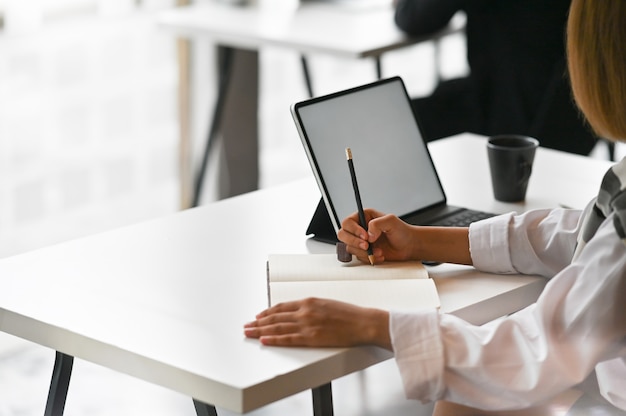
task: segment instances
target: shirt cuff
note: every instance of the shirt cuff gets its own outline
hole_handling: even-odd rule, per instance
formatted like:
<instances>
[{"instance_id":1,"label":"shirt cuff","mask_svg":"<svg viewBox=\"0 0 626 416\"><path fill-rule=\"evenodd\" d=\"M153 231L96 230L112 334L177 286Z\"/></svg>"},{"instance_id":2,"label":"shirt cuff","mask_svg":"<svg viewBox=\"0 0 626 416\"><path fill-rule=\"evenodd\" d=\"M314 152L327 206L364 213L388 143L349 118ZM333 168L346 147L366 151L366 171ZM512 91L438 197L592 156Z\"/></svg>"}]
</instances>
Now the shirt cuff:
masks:
<instances>
[{"instance_id":1,"label":"shirt cuff","mask_svg":"<svg viewBox=\"0 0 626 416\"><path fill-rule=\"evenodd\" d=\"M435 309L423 309L425 310L410 313L390 312L390 334L396 362L400 372L404 387L406 398L418 400L424 403L434 401L442 396L444 389L443 377L444 361L443 345L441 339L441 332L439 326L439 312Z\"/></svg>"},{"instance_id":2,"label":"shirt cuff","mask_svg":"<svg viewBox=\"0 0 626 416\"><path fill-rule=\"evenodd\" d=\"M474 267L482 271L503 274L517 273L513 266L511 259L508 240L509 230L509 226L512 220L514 213L508 213L470 224L469 233L470 253Z\"/></svg>"}]
</instances>

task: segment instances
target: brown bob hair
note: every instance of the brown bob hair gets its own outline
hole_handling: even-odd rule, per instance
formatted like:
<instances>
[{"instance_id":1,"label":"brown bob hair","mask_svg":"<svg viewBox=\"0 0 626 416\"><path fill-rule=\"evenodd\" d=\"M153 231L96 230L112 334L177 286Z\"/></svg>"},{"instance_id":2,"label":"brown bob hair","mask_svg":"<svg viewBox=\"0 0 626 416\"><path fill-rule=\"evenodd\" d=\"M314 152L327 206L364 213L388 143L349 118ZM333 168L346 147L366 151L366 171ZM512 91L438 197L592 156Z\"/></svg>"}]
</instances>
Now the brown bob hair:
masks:
<instances>
[{"instance_id":1,"label":"brown bob hair","mask_svg":"<svg viewBox=\"0 0 626 416\"><path fill-rule=\"evenodd\" d=\"M626 0L572 0L567 29L568 66L574 97L578 105L592 127L601 136L615 140L626 141Z\"/></svg>"}]
</instances>

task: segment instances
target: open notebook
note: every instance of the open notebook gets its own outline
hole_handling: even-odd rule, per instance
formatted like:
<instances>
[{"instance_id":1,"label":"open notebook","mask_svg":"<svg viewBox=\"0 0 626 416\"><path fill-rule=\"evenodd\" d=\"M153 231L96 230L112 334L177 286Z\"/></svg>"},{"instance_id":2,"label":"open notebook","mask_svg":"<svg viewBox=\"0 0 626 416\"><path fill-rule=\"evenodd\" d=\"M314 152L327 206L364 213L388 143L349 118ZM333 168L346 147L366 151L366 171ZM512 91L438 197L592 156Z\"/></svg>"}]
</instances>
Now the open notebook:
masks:
<instances>
[{"instance_id":1,"label":"open notebook","mask_svg":"<svg viewBox=\"0 0 626 416\"><path fill-rule=\"evenodd\" d=\"M440 303L436 287L433 280L429 278L426 268L419 262L387 262L374 266L360 262L356 258L348 263L338 262L336 254L275 254L269 256L267 264L268 302L270 306L282 302L312 297L333 299L366 307L374 307L386 310L402 310L409 311L427 307L439 307Z\"/></svg>"},{"instance_id":2,"label":"open notebook","mask_svg":"<svg viewBox=\"0 0 626 416\"><path fill-rule=\"evenodd\" d=\"M418 118L415 113L401 77L394 77L292 104L291 112L322 196L307 233L322 241L336 242L336 233L343 219L357 209L345 155L345 148L351 148L363 206L394 214L411 224L426 225L450 225L465 226L476 220L491 216L491 214L448 205L445 194L419 126Z\"/></svg>"}]
</instances>

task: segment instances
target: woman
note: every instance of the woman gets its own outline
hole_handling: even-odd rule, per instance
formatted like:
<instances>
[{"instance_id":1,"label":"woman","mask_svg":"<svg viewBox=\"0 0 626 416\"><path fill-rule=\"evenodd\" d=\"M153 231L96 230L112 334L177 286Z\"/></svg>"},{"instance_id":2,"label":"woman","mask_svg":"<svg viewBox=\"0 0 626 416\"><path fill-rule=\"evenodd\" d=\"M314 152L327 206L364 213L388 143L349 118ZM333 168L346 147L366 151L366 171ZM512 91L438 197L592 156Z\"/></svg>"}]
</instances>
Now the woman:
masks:
<instances>
[{"instance_id":1,"label":"woman","mask_svg":"<svg viewBox=\"0 0 626 416\"><path fill-rule=\"evenodd\" d=\"M247 337L258 338L265 345L341 346L372 344L393 350L408 397L426 402L443 399L485 409L521 408L531 406L581 382L595 369L600 390L608 401L626 411L626 211L626 158L607 172L597 198L583 211L558 209L532 211L521 215L507 214L473 224L468 229L409 226L394 216L367 209L369 233L359 226L356 214L345 219L338 236L359 259L367 261L367 247L373 243L374 261L420 259L467 264L488 272L540 274L552 278L535 304L506 318L478 327L450 315L429 309L410 314L370 309L322 299L309 299L277 305L262 312L243 329ZM568 62L575 99L592 127L600 135L622 141L626 139L626 36L626 0L573 0L568 21Z\"/></svg>"}]
</instances>

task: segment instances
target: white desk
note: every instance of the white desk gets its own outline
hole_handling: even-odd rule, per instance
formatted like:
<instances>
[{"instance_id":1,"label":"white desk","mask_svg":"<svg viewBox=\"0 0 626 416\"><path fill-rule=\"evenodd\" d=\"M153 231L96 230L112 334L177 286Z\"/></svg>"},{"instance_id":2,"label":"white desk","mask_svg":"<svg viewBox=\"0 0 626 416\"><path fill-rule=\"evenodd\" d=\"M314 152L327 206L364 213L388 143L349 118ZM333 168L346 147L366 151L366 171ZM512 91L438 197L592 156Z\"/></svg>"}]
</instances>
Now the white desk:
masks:
<instances>
[{"instance_id":1,"label":"white desk","mask_svg":"<svg viewBox=\"0 0 626 416\"><path fill-rule=\"evenodd\" d=\"M313 178L251 193L140 224L0 260L0 330L56 350L67 356L81 358L177 391L203 402L236 412L246 412L369 367L392 357L389 352L373 347L338 349L278 348L266 347L243 336L242 325L267 305L265 263L268 253L311 252L331 252L334 247L306 239L303 233L320 197ZM541 205L554 206L562 202L579 206L592 197L609 163L539 148L526 204L499 204L492 200L483 138L468 136L436 141L429 146L451 202L482 209L521 210ZM531 277L482 274L468 267L442 265L430 269L440 292L443 309L480 324L533 302L543 286L543 279ZM376 388L392 389L398 396L401 386L393 383ZM578 200L566 199L574 185ZM368 386L362 387L355 394L359 395Z\"/></svg>"},{"instance_id":2,"label":"white desk","mask_svg":"<svg viewBox=\"0 0 626 416\"><path fill-rule=\"evenodd\" d=\"M275 1L273 6L243 7L232 6L215 2L189 6L169 10L160 14L158 20L160 24L181 36L208 36L218 43L242 49L259 49L265 47L284 47L304 53L321 53L350 58L379 57L385 52L414 44L424 39L409 37L395 26L393 15L394 11L390 0L387 6L364 7L360 8L319 2L302 2L297 7L281 6ZM459 28L449 28L437 34L443 36Z\"/></svg>"},{"instance_id":3,"label":"white desk","mask_svg":"<svg viewBox=\"0 0 626 416\"><path fill-rule=\"evenodd\" d=\"M395 26L390 0L386 6L359 7L317 2L303 2L295 7L289 6L290 1L275 1L268 5L241 7L212 2L172 9L159 14L158 21L161 26L179 36L191 39L208 38L220 46L219 91L203 158L194 186L192 206L198 206L208 157L216 137L219 133L228 140L223 140L225 158L231 162L226 167L228 171L220 170L220 175L229 179L228 187L220 190L217 195L225 197L256 189L258 179L257 136L258 52L266 47L286 48L301 53L305 79L310 96L314 95L305 54L312 53L322 53L347 58L373 58L376 63L378 78L382 75L380 60L382 53L427 40L435 40L448 34L462 30L463 24L452 26L428 37L409 37ZM183 180L189 175L186 171L180 176ZM183 160L188 159L189 155L183 155ZM289 117L287 107L284 116ZM183 190L189 187L183 182ZM180 146L187 148L187 143Z\"/></svg>"}]
</instances>

